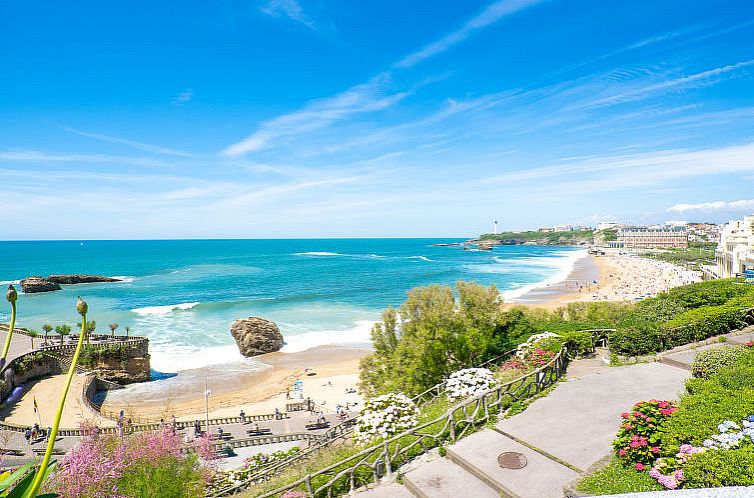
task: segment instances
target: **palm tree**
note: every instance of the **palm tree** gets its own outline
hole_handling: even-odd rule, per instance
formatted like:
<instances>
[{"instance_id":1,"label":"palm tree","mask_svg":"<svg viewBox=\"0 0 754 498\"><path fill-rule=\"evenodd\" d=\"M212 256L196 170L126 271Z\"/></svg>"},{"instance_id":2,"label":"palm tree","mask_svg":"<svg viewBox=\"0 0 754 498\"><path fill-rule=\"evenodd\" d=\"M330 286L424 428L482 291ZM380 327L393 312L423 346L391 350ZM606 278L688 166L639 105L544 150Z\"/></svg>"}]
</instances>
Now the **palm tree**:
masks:
<instances>
[{"instance_id":1,"label":"palm tree","mask_svg":"<svg viewBox=\"0 0 754 498\"><path fill-rule=\"evenodd\" d=\"M96 322L97 321L93 320L91 321L87 321L84 327L81 322L77 325L82 328L81 329L85 331L86 337L86 342L88 346L89 344L91 334L95 332L96 326Z\"/></svg>"},{"instance_id":2,"label":"palm tree","mask_svg":"<svg viewBox=\"0 0 754 498\"><path fill-rule=\"evenodd\" d=\"M35 337L38 337L39 333L36 330L30 329L27 330L27 335L30 337L31 341L31 348L34 349L34 342L33 342Z\"/></svg>"},{"instance_id":3,"label":"palm tree","mask_svg":"<svg viewBox=\"0 0 754 498\"><path fill-rule=\"evenodd\" d=\"M53 327L49 324L44 324L42 327L43 332L44 330L44 335L45 339L44 340L44 344L46 345L48 341L48 335L53 329Z\"/></svg>"},{"instance_id":4,"label":"palm tree","mask_svg":"<svg viewBox=\"0 0 754 498\"><path fill-rule=\"evenodd\" d=\"M131 327L127 326L125 327L126 335L126 339L128 339L130 328Z\"/></svg>"},{"instance_id":5,"label":"palm tree","mask_svg":"<svg viewBox=\"0 0 754 498\"><path fill-rule=\"evenodd\" d=\"M115 334L115 330L120 326L116 323L112 323L108 325L111 330L111 338L115 339L114 338Z\"/></svg>"},{"instance_id":6,"label":"palm tree","mask_svg":"<svg viewBox=\"0 0 754 498\"><path fill-rule=\"evenodd\" d=\"M65 336L70 334L71 329L69 325L64 324L55 327L55 332L60 335L60 344L62 345Z\"/></svg>"}]
</instances>

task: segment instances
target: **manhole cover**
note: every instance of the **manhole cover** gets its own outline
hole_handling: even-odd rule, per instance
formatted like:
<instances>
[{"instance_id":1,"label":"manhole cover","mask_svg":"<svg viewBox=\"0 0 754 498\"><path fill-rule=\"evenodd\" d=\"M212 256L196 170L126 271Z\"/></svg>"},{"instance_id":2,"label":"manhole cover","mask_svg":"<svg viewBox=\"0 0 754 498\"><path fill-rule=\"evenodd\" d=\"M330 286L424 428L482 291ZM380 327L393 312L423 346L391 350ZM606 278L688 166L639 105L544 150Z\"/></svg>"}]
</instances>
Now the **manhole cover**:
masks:
<instances>
[{"instance_id":1,"label":"manhole cover","mask_svg":"<svg viewBox=\"0 0 754 498\"><path fill-rule=\"evenodd\" d=\"M528 462L526 458L522 453L514 452L504 452L499 455L497 459L500 467L515 470L523 468L527 465Z\"/></svg>"}]
</instances>

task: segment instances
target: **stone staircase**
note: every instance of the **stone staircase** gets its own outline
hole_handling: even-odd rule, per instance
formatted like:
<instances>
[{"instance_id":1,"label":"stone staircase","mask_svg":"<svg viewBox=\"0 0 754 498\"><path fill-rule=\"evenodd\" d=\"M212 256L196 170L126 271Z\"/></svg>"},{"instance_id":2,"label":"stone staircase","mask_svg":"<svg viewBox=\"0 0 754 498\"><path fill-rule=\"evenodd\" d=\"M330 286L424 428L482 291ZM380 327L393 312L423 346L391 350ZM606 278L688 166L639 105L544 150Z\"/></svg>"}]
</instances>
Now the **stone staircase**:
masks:
<instances>
[{"instance_id":1,"label":"stone staircase","mask_svg":"<svg viewBox=\"0 0 754 498\"><path fill-rule=\"evenodd\" d=\"M639 364L621 367L606 367L599 358L588 360L576 360L569 368L569 377L547 396L536 400L523 412L469 436L448 447L443 458L435 450L434 457L411 463L401 471L401 484L383 485L356 495L360 498L386 497L407 498L490 498L502 496L516 498L559 498L564 496L564 488L578 478L580 474L605 458L611 452L611 442L620 423L620 414L641 399L676 399L682 390L689 371L673 366L660 363Z\"/></svg>"}]
</instances>

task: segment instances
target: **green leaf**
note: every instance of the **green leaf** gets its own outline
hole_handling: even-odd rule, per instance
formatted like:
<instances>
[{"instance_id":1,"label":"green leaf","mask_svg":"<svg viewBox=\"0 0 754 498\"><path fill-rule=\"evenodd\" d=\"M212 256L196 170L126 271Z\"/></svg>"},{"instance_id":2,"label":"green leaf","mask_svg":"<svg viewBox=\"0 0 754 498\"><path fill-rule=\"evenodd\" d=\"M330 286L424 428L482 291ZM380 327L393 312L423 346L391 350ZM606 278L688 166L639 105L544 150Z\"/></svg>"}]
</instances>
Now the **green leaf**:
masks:
<instances>
[{"instance_id":1,"label":"green leaf","mask_svg":"<svg viewBox=\"0 0 754 498\"><path fill-rule=\"evenodd\" d=\"M34 466L34 462L29 462L18 469L10 475L4 473L4 477L0 483L0 491L3 491L7 489L11 486L17 481L27 472Z\"/></svg>"}]
</instances>

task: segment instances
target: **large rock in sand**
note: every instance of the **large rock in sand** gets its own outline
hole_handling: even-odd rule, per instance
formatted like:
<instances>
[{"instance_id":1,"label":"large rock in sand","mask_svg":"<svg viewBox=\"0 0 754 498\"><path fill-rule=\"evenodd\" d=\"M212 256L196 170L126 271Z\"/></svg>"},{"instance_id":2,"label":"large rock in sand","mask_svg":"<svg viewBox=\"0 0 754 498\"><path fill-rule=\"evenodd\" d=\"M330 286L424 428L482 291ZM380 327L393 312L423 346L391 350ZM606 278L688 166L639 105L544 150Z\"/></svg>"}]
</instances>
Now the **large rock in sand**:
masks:
<instances>
[{"instance_id":1,"label":"large rock in sand","mask_svg":"<svg viewBox=\"0 0 754 498\"><path fill-rule=\"evenodd\" d=\"M277 326L274 322L257 317L251 317L235 321L231 328L231 333L236 341L241 354L247 357L254 356L266 353L275 352L281 349L284 343L283 337Z\"/></svg>"}]
</instances>

